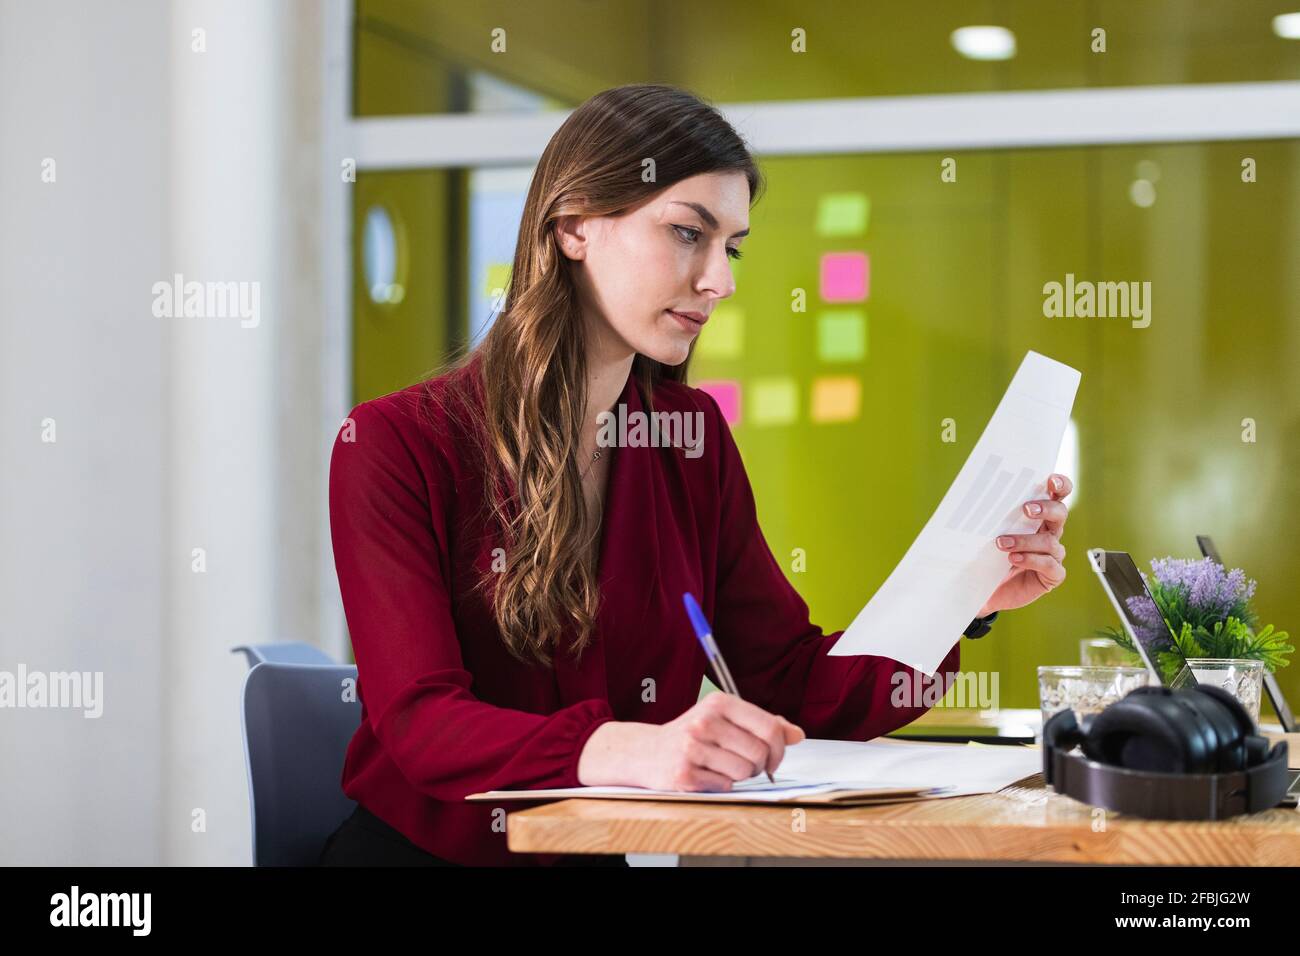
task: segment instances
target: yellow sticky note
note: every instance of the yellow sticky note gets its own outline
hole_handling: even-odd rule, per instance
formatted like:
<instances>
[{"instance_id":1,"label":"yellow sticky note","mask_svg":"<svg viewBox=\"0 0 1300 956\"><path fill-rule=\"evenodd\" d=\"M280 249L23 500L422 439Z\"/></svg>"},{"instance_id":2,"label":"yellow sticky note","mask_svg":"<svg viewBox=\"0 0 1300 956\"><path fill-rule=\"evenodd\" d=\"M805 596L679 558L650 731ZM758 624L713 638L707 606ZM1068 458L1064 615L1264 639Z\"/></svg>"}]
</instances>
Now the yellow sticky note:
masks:
<instances>
[{"instance_id":1,"label":"yellow sticky note","mask_svg":"<svg viewBox=\"0 0 1300 956\"><path fill-rule=\"evenodd\" d=\"M749 388L749 421L756 425L779 425L788 424L796 420L798 412L798 390L794 379L781 377L782 378L762 378L753 380Z\"/></svg>"},{"instance_id":2,"label":"yellow sticky note","mask_svg":"<svg viewBox=\"0 0 1300 956\"><path fill-rule=\"evenodd\" d=\"M741 356L744 342L744 312L740 306L733 304L718 305L709 316L708 321L699 334L693 354L700 357L733 359Z\"/></svg>"},{"instance_id":3,"label":"yellow sticky note","mask_svg":"<svg viewBox=\"0 0 1300 956\"><path fill-rule=\"evenodd\" d=\"M490 298L494 296L495 290L503 290L508 286L512 266L508 263L492 263L487 266L484 294Z\"/></svg>"},{"instance_id":4,"label":"yellow sticky note","mask_svg":"<svg viewBox=\"0 0 1300 956\"><path fill-rule=\"evenodd\" d=\"M843 377L822 377L814 380L812 389L811 416L812 421L819 423L841 422L855 419L859 416L861 401L861 383L857 377L841 376Z\"/></svg>"}]
</instances>

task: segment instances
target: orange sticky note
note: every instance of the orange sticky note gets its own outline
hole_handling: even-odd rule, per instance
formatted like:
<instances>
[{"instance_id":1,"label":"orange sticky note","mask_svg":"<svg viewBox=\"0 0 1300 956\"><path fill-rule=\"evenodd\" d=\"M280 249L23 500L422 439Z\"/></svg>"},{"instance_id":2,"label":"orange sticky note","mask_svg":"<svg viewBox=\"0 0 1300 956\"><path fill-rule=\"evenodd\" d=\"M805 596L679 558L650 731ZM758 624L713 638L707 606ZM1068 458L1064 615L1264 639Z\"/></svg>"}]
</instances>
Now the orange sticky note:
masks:
<instances>
[{"instance_id":1,"label":"orange sticky note","mask_svg":"<svg viewBox=\"0 0 1300 956\"><path fill-rule=\"evenodd\" d=\"M819 423L841 422L855 419L859 416L861 401L861 383L858 378L849 376L820 377L814 380L812 389L811 416L812 421Z\"/></svg>"}]
</instances>

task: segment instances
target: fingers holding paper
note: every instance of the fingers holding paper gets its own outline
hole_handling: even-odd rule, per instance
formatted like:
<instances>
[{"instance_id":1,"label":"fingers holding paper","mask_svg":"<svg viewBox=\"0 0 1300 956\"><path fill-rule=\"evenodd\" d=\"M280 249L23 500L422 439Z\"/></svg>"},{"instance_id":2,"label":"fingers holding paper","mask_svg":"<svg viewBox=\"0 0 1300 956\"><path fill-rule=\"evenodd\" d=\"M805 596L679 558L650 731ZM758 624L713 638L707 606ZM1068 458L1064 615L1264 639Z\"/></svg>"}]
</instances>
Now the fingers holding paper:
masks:
<instances>
[{"instance_id":1,"label":"fingers holding paper","mask_svg":"<svg viewBox=\"0 0 1300 956\"><path fill-rule=\"evenodd\" d=\"M1042 518L1043 523L1041 529L1059 538L1068 515L1068 510L1063 501L1073 490L1072 481L1066 476L1058 474L1049 475L1047 483L1049 498L1032 500L1025 504L1024 508L1026 516Z\"/></svg>"},{"instance_id":2,"label":"fingers holding paper","mask_svg":"<svg viewBox=\"0 0 1300 956\"><path fill-rule=\"evenodd\" d=\"M1067 476L1055 474L1049 476L1047 484L1049 498L1031 500L1024 505L1025 515L1041 519L1038 531L1026 534L1008 534L997 537L996 546L1007 555L1011 569L980 611L981 616L997 611L1025 606L1061 584L1067 575L1064 565L1066 550L1059 541L1068 516L1068 509L1062 500L1072 491L1073 485Z\"/></svg>"}]
</instances>

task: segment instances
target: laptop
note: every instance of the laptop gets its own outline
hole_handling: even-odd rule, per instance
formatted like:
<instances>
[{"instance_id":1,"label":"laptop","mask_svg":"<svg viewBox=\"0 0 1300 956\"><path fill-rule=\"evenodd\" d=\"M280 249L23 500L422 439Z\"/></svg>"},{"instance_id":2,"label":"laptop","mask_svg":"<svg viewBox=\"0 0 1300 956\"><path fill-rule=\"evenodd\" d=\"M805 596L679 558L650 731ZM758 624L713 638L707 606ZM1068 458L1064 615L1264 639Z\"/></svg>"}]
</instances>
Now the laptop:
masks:
<instances>
[{"instance_id":1,"label":"laptop","mask_svg":"<svg viewBox=\"0 0 1300 956\"><path fill-rule=\"evenodd\" d=\"M1123 626L1149 672L1165 686L1175 689L1196 687L1197 682L1191 668L1182 652L1170 638L1167 625L1151 618L1156 603L1128 552L1093 549L1088 551L1090 563L1108 597L1119 615ZM1278 805L1295 807L1300 800L1300 770L1290 770L1287 791ZM1217 555L1207 555L1218 561ZM1283 728L1291 732L1285 722Z\"/></svg>"},{"instance_id":2,"label":"laptop","mask_svg":"<svg viewBox=\"0 0 1300 956\"><path fill-rule=\"evenodd\" d=\"M1282 692L1275 675L1267 670L1264 675L1264 685L1282 728L1287 733L1299 733L1291 710ZM1197 535L1197 542L1203 556L1211 559L1226 568L1212 539L1206 535Z\"/></svg>"}]
</instances>

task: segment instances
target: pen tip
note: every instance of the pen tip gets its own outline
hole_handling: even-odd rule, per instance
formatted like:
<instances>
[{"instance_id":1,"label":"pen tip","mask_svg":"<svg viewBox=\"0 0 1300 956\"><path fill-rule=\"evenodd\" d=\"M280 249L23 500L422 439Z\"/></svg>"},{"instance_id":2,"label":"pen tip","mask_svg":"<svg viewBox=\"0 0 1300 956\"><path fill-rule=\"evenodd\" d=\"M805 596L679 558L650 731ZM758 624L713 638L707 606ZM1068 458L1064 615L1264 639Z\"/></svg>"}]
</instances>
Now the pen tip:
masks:
<instances>
[{"instance_id":1,"label":"pen tip","mask_svg":"<svg viewBox=\"0 0 1300 956\"><path fill-rule=\"evenodd\" d=\"M702 638L707 634L711 633L711 629L700 606L691 593L687 592L683 594L684 605L691 623L697 635Z\"/></svg>"}]
</instances>

